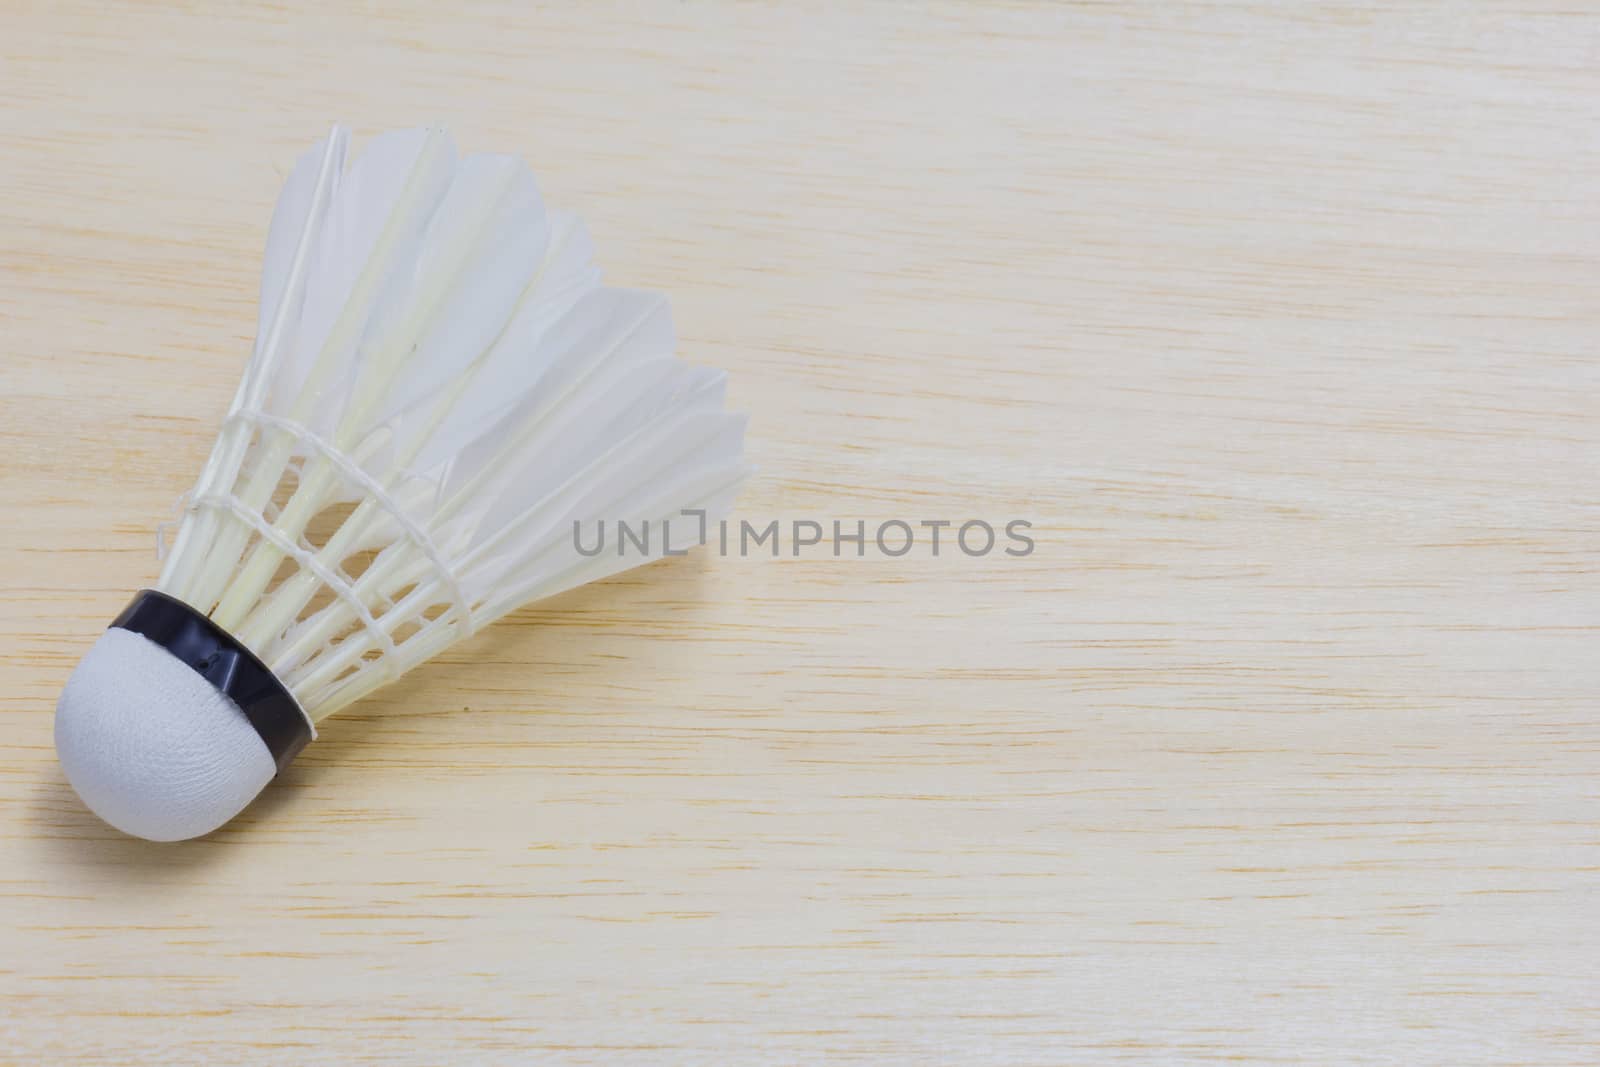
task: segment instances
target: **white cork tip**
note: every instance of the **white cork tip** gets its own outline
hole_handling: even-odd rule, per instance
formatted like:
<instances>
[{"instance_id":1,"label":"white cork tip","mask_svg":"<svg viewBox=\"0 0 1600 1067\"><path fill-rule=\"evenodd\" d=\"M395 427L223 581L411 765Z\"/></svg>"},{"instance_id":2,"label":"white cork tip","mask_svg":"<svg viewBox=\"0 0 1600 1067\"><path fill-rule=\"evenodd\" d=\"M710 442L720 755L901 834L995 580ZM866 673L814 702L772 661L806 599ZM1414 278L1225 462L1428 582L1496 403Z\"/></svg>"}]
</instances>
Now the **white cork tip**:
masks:
<instances>
[{"instance_id":1,"label":"white cork tip","mask_svg":"<svg viewBox=\"0 0 1600 1067\"><path fill-rule=\"evenodd\" d=\"M195 671L160 646L131 631L111 627L97 640L76 668L59 699L55 721L55 742L59 761L78 796L101 819L125 833L153 841L176 841L204 835L230 821L271 781L277 768L267 747L238 706Z\"/></svg>"}]
</instances>

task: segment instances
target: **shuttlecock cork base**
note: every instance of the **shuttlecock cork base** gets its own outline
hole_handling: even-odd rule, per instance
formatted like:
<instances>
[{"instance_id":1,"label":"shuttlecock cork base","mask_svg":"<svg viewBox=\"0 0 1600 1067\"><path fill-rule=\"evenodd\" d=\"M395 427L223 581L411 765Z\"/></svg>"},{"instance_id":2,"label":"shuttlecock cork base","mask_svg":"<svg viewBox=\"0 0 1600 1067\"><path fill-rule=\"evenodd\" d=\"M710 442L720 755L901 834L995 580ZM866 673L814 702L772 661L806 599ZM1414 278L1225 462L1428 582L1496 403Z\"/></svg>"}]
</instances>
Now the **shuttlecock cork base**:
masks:
<instances>
[{"instance_id":1,"label":"shuttlecock cork base","mask_svg":"<svg viewBox=\"0 0 1600 1067\"><path fill-rule=\"evenodd\" d=\"M124 832L153 841L175 841L207 834L235 817L316 734L311 722L279 680L239 641L188 605L155 590L139 592L80 662L59 699L55 723L56 751L68 779L84 803L106 822Z\"/></svg>"}]
</instances>

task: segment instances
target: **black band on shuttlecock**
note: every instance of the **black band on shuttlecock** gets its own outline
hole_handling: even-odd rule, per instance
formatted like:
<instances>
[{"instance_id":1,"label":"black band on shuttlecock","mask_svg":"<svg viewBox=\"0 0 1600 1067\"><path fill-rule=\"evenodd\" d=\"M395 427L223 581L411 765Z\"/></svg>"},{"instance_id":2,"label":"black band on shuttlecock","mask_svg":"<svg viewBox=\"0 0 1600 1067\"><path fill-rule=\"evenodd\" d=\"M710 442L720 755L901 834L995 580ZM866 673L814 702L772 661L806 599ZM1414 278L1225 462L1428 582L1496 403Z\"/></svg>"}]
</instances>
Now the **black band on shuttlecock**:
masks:
<instances>
[{"instance_id":1,"label":"black band on shuttlecock","mask_svg":"<svg viewBox=\"0 0 1600 1067\"><path fill-rule=\"evenodd\" d=\"M146 589L138 593L111 625L136 633L157 644L198 673L242 710L270 752L280 773L314 736L311 723L285 686L247 647L204 615L183 602L158 591Z\"/></svg>"}]
</instances>

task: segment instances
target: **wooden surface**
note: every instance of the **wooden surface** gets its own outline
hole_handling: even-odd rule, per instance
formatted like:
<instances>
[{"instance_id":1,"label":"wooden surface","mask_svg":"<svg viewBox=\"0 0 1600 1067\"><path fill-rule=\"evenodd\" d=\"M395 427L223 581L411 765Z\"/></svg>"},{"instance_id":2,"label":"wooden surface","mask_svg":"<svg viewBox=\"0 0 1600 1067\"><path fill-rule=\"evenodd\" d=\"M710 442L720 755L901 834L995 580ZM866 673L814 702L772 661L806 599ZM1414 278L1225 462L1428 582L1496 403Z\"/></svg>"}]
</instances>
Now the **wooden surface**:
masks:
<instances>
[{"instance_id":1,"label":"wooden surface","mask_svg":"<svg viewBox=\"0 0 1600 1067\"><path fill-rule=\"evenodd\" d=\"M1572 5L780 5L648 3L561 9L287 5L202 11L9 2L0 18L0 712L0 1063L1193 1063L1592 1064L1600 1061L1600 197L1600 17ZM249 348L259 252L276 188L295 154L340 117L364 133L425 120L450 124L465 147L525 152L551 200L588 217L612 281L670 292L687 354L730 371L762 472L740 507L748 519L1033 519L1032 557L693 559L670 562L533 608L338 719L259 804L210 839L164 847L122 838L80 809L52 755L51 707L74 662L131 592L156 576L152 532L197 472Z\"/></svg>"}]
</instances>

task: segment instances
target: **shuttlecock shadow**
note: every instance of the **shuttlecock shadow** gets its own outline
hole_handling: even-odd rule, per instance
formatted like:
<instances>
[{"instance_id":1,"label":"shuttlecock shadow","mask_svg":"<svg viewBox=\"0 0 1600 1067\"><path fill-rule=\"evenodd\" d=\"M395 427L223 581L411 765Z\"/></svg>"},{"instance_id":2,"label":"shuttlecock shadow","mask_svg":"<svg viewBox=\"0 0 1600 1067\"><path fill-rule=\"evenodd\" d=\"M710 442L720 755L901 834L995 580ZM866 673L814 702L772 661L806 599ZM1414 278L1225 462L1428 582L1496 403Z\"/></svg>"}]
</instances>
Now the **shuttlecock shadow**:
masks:
<instances>
[{"instance_id":1,"label":"shuttlecock shadow","mask_svg":"<svg viewBox=\"0 0 1600 1067\"><path fill-rule=\"evenodd\" d=\"M319 723L319 738L294 766L310 763L319 771L337 775L338 766L359 753L369 758L384 749L399 753L429 723L457 714L468 717L476 711L469 700L456 697L472 689L485 670L514 665L521 689L496 712L536 717L573 711L571 693L613 680L622 689L637 690L639 662L632 658L592 657L579 662L562 652L572 645L589 646L585 631L622 626L648 617L668 593L675 608L701 599L711 560L695 558L657 562L520 608L457 647L409 672L401 682L380 691ZM648 635L629 639L648 643ZM265 810L260 801L250 811Z\"/></svg>"},{"instance_id":2,"label":"shuttlecock shadow","mask_svg":"<svg viewBox=\"0 0 1600 1067\"><path fill-rule=\"evenodd\" d=\"M57 765L52 765L49 771L34 784L26 819L36 832L29 835L46 854L49 865L62 868L87 868L117 873L120 885L157 885L170 883L175 876L199 872L220 861L225 850L215 847L225 832L221 831L190 841L159 843L128 836L103 822L83 804Z\"/></svg>"}]
</instances>

